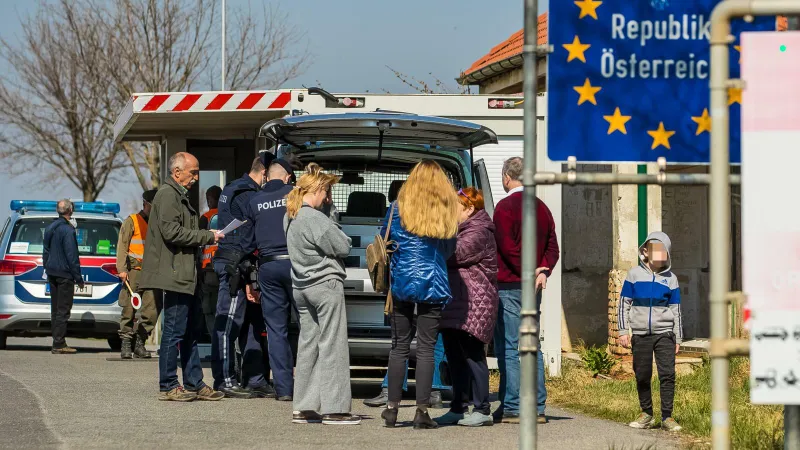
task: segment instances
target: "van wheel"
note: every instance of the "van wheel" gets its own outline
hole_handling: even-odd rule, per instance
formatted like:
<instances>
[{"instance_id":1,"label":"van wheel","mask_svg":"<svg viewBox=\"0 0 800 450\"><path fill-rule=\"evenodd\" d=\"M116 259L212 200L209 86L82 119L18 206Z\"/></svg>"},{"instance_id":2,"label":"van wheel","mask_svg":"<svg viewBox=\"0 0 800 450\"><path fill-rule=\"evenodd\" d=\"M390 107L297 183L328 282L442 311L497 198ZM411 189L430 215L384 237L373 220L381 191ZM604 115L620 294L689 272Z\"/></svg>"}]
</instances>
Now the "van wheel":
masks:
<instances>
[{"instance_id":1,"label":"van wheel","mask_svg":"<svg viewBox=\"0 0 800 450\"><path fill-rule=\"evenodd\" d=\"M121 349L122 341L120 337L118 336L114 336L116 337L109 337L107 340L108 344L112 351L119 352Z\"/></svg>"},{"instance_id":2,"label":"van wheel","mask_svg":"<svg viewBox=\"0 0 800 450\"><path fill-rule=\"evenodd\" d=\"M5 333L4 332L0 332L0 350L5 350L7 346L7 337Z\"/></svg>"}]
</instances>

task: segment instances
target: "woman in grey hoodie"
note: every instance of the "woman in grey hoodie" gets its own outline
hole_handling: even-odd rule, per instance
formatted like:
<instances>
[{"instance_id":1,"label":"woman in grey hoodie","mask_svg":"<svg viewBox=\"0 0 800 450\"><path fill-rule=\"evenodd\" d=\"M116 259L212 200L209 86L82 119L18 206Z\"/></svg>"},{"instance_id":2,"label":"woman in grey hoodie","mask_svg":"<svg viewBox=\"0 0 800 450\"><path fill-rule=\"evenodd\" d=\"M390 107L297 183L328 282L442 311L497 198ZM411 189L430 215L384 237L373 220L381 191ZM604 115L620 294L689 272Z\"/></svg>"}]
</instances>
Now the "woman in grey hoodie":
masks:
<instances>
[{"instance_id":1,"label":"woman in grey hoodie","mask_svg":"<svg viewBox=\"0 0 800 450\"><path fill-rule=\"evenodd\" d=\"M343 282L346 276L344 260L350 253L351 240L322 209L330 197L331 186L340 180L338 176L324 173L319 165L311 163L298 181L296 187L287 197L287 213L284 219L288 251L292 266L293 295L298 309L300 326L294 393L293 423L359 424L362 418L351 415L351 394L347 326Z\"/></svg>"}]
</instances>

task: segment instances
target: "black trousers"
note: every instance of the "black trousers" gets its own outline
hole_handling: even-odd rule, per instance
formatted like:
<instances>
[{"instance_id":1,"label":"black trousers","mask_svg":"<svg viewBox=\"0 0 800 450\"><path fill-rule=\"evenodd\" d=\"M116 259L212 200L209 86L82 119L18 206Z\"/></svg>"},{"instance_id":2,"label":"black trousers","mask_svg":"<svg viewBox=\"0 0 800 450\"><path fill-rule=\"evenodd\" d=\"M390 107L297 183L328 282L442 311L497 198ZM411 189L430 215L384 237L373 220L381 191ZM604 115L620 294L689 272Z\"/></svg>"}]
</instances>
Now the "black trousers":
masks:
<instances>
[{"instance_id":1,"label":"black trousers","mask_svg":"<svg viewBox=\"0 0 800 450\"><path fill-rule=\"evenodd\" d=\"M659 377L662 420L672 416L675 382L675 335L671 332L659 334L649 335L633 335L632 340L633 366L637 385L637 389L641 410L653 416L651 388L652 368L654 354Z\"/></svg>"},{"instance_id":2,"label":"black trousers","mask_svg":"<svg viewBox=\"0 0 800 450\"><path fill-rule=\"evenodd\" d=\"M67 346L65 339L67 330L67 324L70 317L74 299L74 288L75 284L74 280L58 277L48 277L48 282L50 285L51 307L51 326L53 341L52 347L56 349L63 348Z\"/></svg>"},{"instance_id":3,"label":"black trousers","mask_svg":"<svg viewBox=\"0 0 800 450\"><path fill-rule=\"evenodd\" d=\"M491 414L489 384L489 371L485 351L485 344L474 336L462 330L452 329L441 329L445 351L450 369L453 388L453 400L451 404L451 411L457 413L464 413L468 411L468 405L471 401L473 407L473 412L479 412L486 415Z\"/></svg>"},{"instance_id":4,"label":"black trousers","mask_svg":"<svg viewBox=\"0 0 800 450\"><path fill-rule=\"evenodd\" d=\"M390 352L388 368L388 394L390 402L397 403L401 401L403 384L406 371L406 363L409 357L411 343L414 338L415 318L417 343L416 348L416 402L417 406L427 407L430 402L434 369L434 349L438 335L438 325L442 310L442 305L421 304L399 301L395 299L393 303L393 309L390 319L392 331L392 348Z\"/></svg>"}]
</instances>

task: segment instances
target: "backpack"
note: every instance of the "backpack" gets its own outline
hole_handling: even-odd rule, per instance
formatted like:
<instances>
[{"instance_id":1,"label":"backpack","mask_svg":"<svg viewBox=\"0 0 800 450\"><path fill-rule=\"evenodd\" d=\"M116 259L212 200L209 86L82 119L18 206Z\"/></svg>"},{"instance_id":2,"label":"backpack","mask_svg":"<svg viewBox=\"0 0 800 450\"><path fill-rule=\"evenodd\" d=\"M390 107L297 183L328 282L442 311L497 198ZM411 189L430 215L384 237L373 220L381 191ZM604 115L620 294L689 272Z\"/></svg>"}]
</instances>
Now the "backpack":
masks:
<instances>
[{"instance_id":1,"label":"backpack","mask_svg":"<svg viewBox=\"0 0 800 450\"><path fill-rule=\"evenodd\" d=\"M369 244L366 249L366 258L367 268L375 292L382 294L387 294L387 301L385 307L385 313L390 312L392 303L391 301L389 260L391 255L396 249L396 242L389 240L392 221L395 208L394 202L391 207L387 228L384 236L376 235L373 243Z\"/></svg>"}]
</instances>

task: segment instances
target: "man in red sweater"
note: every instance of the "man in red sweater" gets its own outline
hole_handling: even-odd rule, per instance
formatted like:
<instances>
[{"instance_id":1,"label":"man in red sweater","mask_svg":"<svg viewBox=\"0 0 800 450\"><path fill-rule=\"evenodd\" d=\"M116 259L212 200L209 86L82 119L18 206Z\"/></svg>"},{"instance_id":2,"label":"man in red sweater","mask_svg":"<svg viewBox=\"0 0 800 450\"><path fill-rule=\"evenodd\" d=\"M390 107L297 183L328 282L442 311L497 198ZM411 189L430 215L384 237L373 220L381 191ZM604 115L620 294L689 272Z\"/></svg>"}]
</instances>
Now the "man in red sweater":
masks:
<instances>
[{"instance_id":1,"label":"man in red sweater","mask_svg":"<svg viewBox=\"0 0 800 450\"><path fill-rule=\"evenodd\" d=\"M510 423L519 423L520 383L519 338L521 301L521 262L523 186L522 182L523 158L515 157L505 161L502 171L503 186L508 195L496 205L493 218L496 229L495 236L498 252L498 278L500 306L494 336L495 353L501 375L499 396L502 403L493 415L495 422ZM541 290L546 288L547 278L559 260L559 249L552 212L538 197L536 202L537 224L537 265L536 274L537 310L541 303ZM544 383L544 364L542 352L538 351L538 423L546 423L545 406L547 395Z\"/></svg>"}]
</instances>

